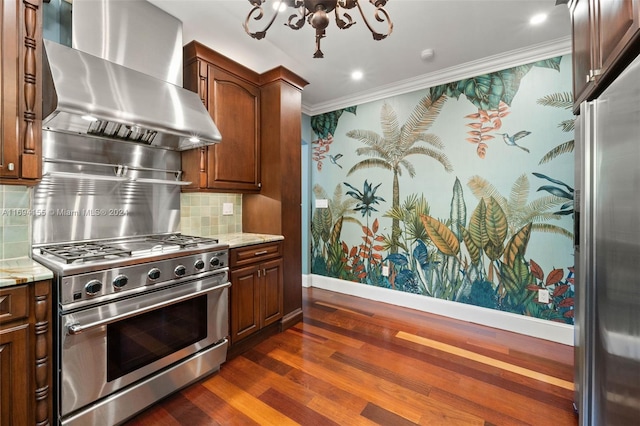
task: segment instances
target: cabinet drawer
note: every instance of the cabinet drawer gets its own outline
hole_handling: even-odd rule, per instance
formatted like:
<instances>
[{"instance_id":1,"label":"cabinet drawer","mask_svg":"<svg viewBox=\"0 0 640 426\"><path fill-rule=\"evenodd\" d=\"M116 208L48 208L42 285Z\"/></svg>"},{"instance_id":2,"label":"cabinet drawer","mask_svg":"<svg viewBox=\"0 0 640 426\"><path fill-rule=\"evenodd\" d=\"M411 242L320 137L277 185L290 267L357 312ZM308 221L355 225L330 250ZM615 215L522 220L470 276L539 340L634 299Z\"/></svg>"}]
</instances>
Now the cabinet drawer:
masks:
<instances>
[{"instance_id":1,"label":"cabinet drawer","mask_svg":"<svg viewBox=\"0 0 640 426\"><path fill-rule=\"evenodd\" d=\"M4 324L8 322L28 317L28 299L29 289L27 285L23 285L19 286L13 286L0 289L0 323Z\"/></svg>"},{"instance_id":2,"label":"cabinet drawer","mask_svg":"<svg viewBox=\"0 0 640 426\"><path fill-rule=\"evenodd\" d=\"M282 241L253 245L237 248L232 248L230 251L230 267L241 266L263 261L263 260L275 258L282 256Z\"/></svg>"}]
</instances>

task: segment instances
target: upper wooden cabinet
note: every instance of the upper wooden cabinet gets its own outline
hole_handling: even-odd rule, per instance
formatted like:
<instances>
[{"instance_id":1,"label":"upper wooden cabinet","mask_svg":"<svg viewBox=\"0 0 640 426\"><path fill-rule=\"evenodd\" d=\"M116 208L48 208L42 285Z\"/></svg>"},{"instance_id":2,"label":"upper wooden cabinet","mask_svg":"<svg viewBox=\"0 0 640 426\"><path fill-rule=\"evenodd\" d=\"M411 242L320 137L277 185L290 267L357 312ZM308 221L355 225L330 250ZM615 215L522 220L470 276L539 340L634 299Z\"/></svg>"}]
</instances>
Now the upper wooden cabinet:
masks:
<instances>
[{"instance_id":1,"label":"upper wooden cabinet","mask_svg":"<svg viewBox=\"0 0 640 426\"><path fill-rule=\"evenodd\" d=\"M34 185L41 176L41 156L42 120L41 114L42 94L42 0L13 0L1 2L0 24L0 184Z\"/></svg>"},{"instance_id":2,"label":"upper wooden cabinet","mask_svg":"<svg viewBox=\"0 0 640 426\"><path fill-rule=\"evenodd\" d=\"M258 83L258 74L242 66L194 41L184 47L184 87L198 93L222 134L222 143L207 147L183 152L182 161L185 180L193 183L184 190L211 190L222 192L259 192L261 187L260 172L260 89Z\"/></svg>"},{"instance_id":3,"label":"upper wooden cabinet","mask_svg":"<svg viewBox=\"0 0 640 426\"><path fill-rule=\"evenodd\" d=\"M574 112L578 113L580 102L596 98L607 86L640 52L640 0L572 0L569 5L572 19Z\"/></svg>"}]
</instances>

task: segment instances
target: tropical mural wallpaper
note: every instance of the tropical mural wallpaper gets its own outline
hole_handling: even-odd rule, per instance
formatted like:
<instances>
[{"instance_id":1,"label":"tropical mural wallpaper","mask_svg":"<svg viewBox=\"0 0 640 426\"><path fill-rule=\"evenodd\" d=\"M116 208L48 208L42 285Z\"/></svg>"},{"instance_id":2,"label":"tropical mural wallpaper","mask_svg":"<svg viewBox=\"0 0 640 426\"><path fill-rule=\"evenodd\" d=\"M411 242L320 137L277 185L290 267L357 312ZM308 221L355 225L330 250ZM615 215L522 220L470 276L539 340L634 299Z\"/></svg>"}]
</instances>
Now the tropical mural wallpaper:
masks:
<instances>
[{"instance_id":1,"label":"tropical mural wallpaper","mask_svg":"<svg viewBox=\"0 0 640 426\"><path fill-rule=\"evenodd\" d=\"M327 200L328 208L312 208L311 231L311 273L328 277L565 323L573 324L574 269L573 248L573 129L570 56L560 56L311 117L312 139L311 147L313 200ZM548 291L549 301L538 299L540 289Z\"/></svg>"}]
</instances>

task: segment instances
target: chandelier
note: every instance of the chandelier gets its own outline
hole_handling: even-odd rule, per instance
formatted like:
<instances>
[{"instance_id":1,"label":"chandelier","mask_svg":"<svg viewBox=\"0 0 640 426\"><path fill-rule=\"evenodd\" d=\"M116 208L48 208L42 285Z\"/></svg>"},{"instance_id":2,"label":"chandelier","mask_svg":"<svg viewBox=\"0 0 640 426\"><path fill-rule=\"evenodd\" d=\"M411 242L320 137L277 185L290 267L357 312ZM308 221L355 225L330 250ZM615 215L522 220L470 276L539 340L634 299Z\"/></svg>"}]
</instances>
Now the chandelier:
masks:
<instances>
[{"instance_id":1,"label":"chandelier","mask_svg":"<svg viewBox=\"0 0 640 426\"><path fill-rule=\"evenodd\" d=\"M261 20L264 16L263 5L267 4L267 0L248 0L253 6L246 19L243 26L247 34L254 38L259 40L265 37L267 32L280 12L289 7L295 9L296 13L290 15L285 25L295 30L302 28L306 21L316 30L316 51L313 58L324 58L323 53L320 48L320 40L326 36L325 30L330 22L329 14L334 11L337 27L344 30L355 24L352 17L346 10L357 8L367 27L375 40L381 40L390 35L393 29L393 25L384 7L388 0L368 0L375 8L374 18L379 22L387 22L387 33L376 32L365 16L360 3L365 0L273 0L275 10L266 27L262 31L253 32L249 31L249 22L252 17L256 20Z\"/></svg>"}]
</instances>

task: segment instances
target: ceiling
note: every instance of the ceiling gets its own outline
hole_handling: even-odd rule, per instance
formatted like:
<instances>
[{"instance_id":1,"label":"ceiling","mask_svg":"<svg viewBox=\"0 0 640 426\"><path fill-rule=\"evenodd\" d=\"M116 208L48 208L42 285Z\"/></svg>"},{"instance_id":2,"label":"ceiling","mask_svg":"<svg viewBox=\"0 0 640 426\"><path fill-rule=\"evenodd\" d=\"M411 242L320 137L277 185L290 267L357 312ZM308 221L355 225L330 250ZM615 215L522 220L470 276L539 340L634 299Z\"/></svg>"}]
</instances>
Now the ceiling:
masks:
<instances>
[{"instance_id":1,"label":"ceiling","mask_svg":"<svg viewBox=\"0 0 640 426\"><path fill-rule=\"evenodd\" d=\"M284 25L293 9L281 13L262 40L253 39L244 32L243 24L251 8L249 1L233 0L148 0L183 22L183 42L196 40L224 55L260 73L282 65L310 82L302 94L303 111L312 115L363 102L389 93L416 90L416 85L426 87L472 76L474 72L490 72L487 68L491 62L529 62L538 55L566 54L570 48L570 17L566 5L555 6L556 0L389 0L386 9L393 23L393 32L387 39L375 42L356 9L349 11L357 24L342 31L331 20L321 45L325 58L314 60L315 32L308 23L297 32ZM380 32L386 32L386 24L375 22L373 6L364 0L363 9L372 26ZM260 21L250 21L251 31L260 31L274 12L270 6L265 8L265 17ZM529 18L538 13L548 13L547 21L537 26L529 25ZM360 81L353 81L350 76L353 70L361 70L365 75ZM433 49L434 56L423 60L420 53L426 49Z\"/></svg>"}]
</instances>

